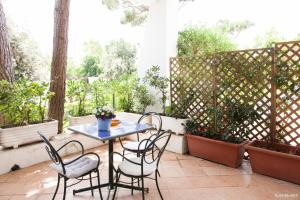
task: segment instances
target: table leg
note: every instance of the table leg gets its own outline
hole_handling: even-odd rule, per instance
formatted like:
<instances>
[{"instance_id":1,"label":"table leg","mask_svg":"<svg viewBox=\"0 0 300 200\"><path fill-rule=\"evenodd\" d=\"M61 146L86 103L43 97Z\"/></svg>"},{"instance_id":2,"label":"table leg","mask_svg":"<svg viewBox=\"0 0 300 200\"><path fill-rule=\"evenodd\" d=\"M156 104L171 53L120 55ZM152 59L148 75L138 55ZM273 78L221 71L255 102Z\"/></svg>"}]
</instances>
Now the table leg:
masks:
<instances>
[{"instance_id":1,"label":"table leg","mask_svg":"<svg viewBox=\"0 0 300 200\"><path fill-rule=\"evenodd\" d=\"M109 145L108 143L109 149L109 157L108 155L109 159L109 181L110 189L113 189L114 188L113 183L114 185L113 170L113 154L112 156L113 148L113 140L109 140Z\"/></svg>"}]
</instances>

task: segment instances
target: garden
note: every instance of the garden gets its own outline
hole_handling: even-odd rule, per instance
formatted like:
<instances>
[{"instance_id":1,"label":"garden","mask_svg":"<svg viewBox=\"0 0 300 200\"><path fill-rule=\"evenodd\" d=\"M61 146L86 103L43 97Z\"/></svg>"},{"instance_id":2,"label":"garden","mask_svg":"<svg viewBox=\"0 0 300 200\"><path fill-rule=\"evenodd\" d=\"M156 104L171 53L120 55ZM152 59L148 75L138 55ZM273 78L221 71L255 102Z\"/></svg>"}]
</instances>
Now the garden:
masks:
<instances>
[{"instance_id":1,"label":"garden","mask_svg":"<svg viewBox=\"0 0 300 200\"><path fill-rule=\"evenodd\" d=\"M300 46L299 35L292 41L282 41L271 36L257 41L259 47L240 50L231 38L254 25L249 21L230 22L226 20L220 21L213 26L189 26L178 33L177 46L177 56L169 58L168 75L163 75L164 67L154 64L146 67L145 73L141 76L136 63L137 48L123 39L110 41L103 49L97 41L90 40L84 44L85 52L79 65L67 58L67 50L60 51L62 39L67 44L67 32L56 24L66 23L63 16L55 18L53 57L48 71L50 80L43 80L32 67L40 60L31 56L21 44L23 40L29 42L28 35L24 34L23 39L16 36L10 43L12 50L11 75L8 66L1 63L0 74L0 154L5 162L1 163L0 180L0 200L14 197L24 199L75 198L89 198L99 188L100 200L104 195L109 199L111 189L118 199L145 199L181 199L265 199L300 198ZM85 170L80 165L87 164L90 169L79 174L67 174L67 165L78 161L86 155L95 156L96 160L88 158L71 170ZM82 184L85 188L77 190L66 189L68 179L75 178L81 181L89 174L90 183ZM148 188L144 188L144 178L155 172L155 187L145 180ZM129 175L133 170L130 185L124 186L120 175ZM169 135L164 145L154 143L164 135ZM63 1L57 1L56 10L65 8ZM64 178L64 191L59 189L60 178ZM142 165L141 170L136 173L132 164ZM114 0L103 2L112 9ZM116 190L121 186L132 191L126 190ZM132 152L128 158L124 151ZM113 153L122 158L113 158ZM92 177L91 173L97 173L97 177ZM66 162L60 156L69 158ZM152 158L151 162L147 161L147 156ZM109 183L100 184L103 179ZM129 23L139 23L132 21L128 17ZM123 135L113 135L124 131ZM70 155L75 155L74 159L69 159ZM16 192L14 188L24 188ZM54 164L49 161L48 153ZM131 166L125 173L127 165ZM116 118L111 126L112 118ZM104 188L109 189L102 194Z\"/></svg>"}]
</instances>

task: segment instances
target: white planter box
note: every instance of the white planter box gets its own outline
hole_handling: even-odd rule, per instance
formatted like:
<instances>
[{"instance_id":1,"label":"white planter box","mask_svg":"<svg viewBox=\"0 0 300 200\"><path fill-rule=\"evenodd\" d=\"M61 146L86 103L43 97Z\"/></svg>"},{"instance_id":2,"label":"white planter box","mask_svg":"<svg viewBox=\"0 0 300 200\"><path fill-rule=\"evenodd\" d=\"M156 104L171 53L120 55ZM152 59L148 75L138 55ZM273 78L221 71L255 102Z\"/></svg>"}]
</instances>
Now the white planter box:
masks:
<instances>
[{"instance_id":1,"label":"white planter box","mask_svg":"<svg viewBox=\"0 0 300 200\"><path fill-rule=\"evenodd\" d=\"M19 145L35 142L41 140L39 134L38 136L37 131L41 131L46 137L50 138L58 134L58 121L55 120L53 121L38 124L34 124L25 126L16 127L0 129L0 146L2 146L6 148L9 147L18 148Z\"/></svg>"},{"instance_id":2,"label":"white planter box","mask_svg":"<svg viewBox=\"0 0 300 200\"><path fill-rule=\"evenodd\" d=\"M142 115L140 114L135 113L123 112L117 112L116 115L116 119L118 119L122 121L134 122L134 123L138 122L138 121Z\"/></svg>"},{"instance_id":3,"label":"white planter box","mask_svg":"<svg viewBox=\"0 0 300 200\"><path fill-rule=\"evenodd\" d=\"M10 171L12 166L16 164L22 168L26 167L31 166L38 163L50 160L49 156L45 149L45 145L42 141L38 143L34 143L29 145L25 145L20 147L16 149L6 149L0 150L0 175L6 173ZM85 151L88 151L89 149L102 146L107 144L101 141L90 138L80 134L76 134L69 131L69 133L60 134L52 138L50 142L53 146L57 149L68 142L72 140L78 140L83 144ZM82 151L79 145L75 143L71 143L64 148L60 152L60 156L64 156L76 153ZM104 157L100 159L105 159Z\"/></svg>"},{"instance_id":4,"label":"white planter box","mask_svg":"<svg viewBox=\"0 0 300 200\"><path fill-rule=\"evenodd\" d=\"M186 152L188 151L186 137L183 135L177 135L173 134L171 137L169 142L166 148L166 150L177 153L182 154L188 153Z\"/></svg>"},{"instance_id":5,"label":"white planter box","mask_svg":"<svg viewBox=\"0 0 300 200\"><path fill-rule=\"evenodd\" d=\"M187 120L188 119L183 119L171 117L161 116L162 120L162 129L165 130L171 130L173 132L177 135L181 135L185 134L185 129L183 125L181 124L185 124Z\"/></svg>"},{"instance_id":6,"label":"white planter box","mask_svg":"<svg viewBox=\"0 0 300 200\"><path fill-rule=\"evenodd\" d=\"M73 126L83 124L89 124L96 123L97 121L97 117L96 119L95 115L89 115L85 116L75 117L69 116L69 126Z\"/></svg>"}]
</instances>

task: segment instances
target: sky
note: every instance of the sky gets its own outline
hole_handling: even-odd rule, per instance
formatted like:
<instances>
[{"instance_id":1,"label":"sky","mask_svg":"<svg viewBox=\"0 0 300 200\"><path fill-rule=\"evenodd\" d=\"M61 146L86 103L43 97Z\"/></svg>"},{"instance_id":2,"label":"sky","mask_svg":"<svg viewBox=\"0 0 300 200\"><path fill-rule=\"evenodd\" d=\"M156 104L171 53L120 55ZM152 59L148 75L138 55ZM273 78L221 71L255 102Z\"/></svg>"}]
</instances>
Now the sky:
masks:
<instances>
[{"instance_id":1,"label":"sky","mask_svg":"<svg viewBox=\"0 0 300 200\"><path fill-rule=\"evenodd\" d=\"M264 33L274 27L282 35L287 39L293 39L300 31L299 21L300 17L300 0L263 0L253 0L249 1L235 0L196 0L184 4L178 11L178 25L180 30L188 24L206 23L208 25L214 25L217 21L226 19L232 21L250 20L256 25L243 32L235 39L241 49L251 47L256 37ZM69 32L69 55L79 62L83 52L83 43L90 39L98 40L103 47L110 41L121 38L138 45L142 43L145 25L138 27L134 27L120 24L121 11L110 11L102 5L101 0L71 0ZM52 49L54 0L4 0L4 7L7 18L15 24L21 30L26 30L37 42L43 54L47 55L51 55Z\"/></svg>"}]
</instances>

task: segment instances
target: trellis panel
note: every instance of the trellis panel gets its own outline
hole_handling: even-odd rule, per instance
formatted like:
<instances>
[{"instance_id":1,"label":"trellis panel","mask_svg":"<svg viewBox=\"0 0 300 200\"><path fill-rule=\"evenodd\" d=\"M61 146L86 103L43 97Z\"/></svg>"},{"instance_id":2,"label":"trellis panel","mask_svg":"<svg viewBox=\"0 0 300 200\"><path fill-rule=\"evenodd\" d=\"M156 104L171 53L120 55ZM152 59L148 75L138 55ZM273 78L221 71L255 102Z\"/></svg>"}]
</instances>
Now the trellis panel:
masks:
<instances>
[{"instance_id":1,"label":"trellis panel","mask_svg":"<svg viewBox=\"0 0 300 200\"><path fill-rule=\"evenodd\" d=\"M249 50L218 53L217 73L215 74L217 81L217 106L224 106L226 99L241 103L247 102L254 106L254 108L260 113L260 118L256 120L251 124L245 124L251 132L247 137L248 140L257 139L261 139L270 133L271 98L271 84L272 62L272 57L273 53L272 49L253 49Z\"/></svg>"},{"instance_id":2,"label":"trellis panel","mask_svg":"<svg viewBox=\"0 0 300 200\"><path fill-rule=\"evenodd\" d=\"M276 58L275 56L276 68L277 87L276 94L276 130L280 135L285 142L294 145L300 145L300 42L287 42L285 43L277 43L275 46Z\"/></svg>"},{"instance_id":3,"label":"trellis panel","mask_svg":"<svg viewBox=\"0 0 300 200\"><path fill-rule=\"evenodd\" d=\"M240 51L224 52L219 53L205 57L179 57L170 59L171 98L172 114L175 116L187 115L198 119L202 126L208 126L209 124L207 113L208 108L214 106L223 106L226 98L242 103L247 102L253 104L255 109L260 113L260 118L251 124L244 124L252 131L247 139L261 139L271 135L272 132L280 133L285 142L292 145L300 145L300 41L280 43L275 44L274 48L256 49L252 49Z\"/></svg>"},{"instance_id":4,"label":"trellis panel","mask_svg":"<svg viewBox=\"0 0 300 200\"><path fill-rule=\"evenodd\" d=\"M207 112L207 108L213 106L213 71L212 67L210 63L211 58L191 57L185 57L183 58L174 58L170 59L170 64L172 67L170 71L171 75L170 77L171 81L171 93L172 115L180 117L180 116L185 115L191 117L196 117L200 122L202 126L208 126Z\"/></svg>"}]
</instances>

